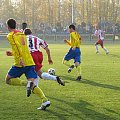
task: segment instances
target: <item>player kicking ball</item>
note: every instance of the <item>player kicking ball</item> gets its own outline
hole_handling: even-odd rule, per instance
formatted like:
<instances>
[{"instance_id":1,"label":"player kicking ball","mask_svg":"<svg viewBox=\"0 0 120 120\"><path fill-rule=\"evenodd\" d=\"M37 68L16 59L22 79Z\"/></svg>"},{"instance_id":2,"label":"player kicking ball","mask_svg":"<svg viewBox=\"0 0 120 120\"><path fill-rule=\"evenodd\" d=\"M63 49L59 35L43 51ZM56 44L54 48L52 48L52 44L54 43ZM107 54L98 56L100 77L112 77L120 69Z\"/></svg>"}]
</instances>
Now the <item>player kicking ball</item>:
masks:
<instances>
[{"instance_id":1,"label":"player kicking ball","mask_svg":"<svg viewBox=\"0 0 120 120\"><path fill-rule=\"evenodd\" d=\"M99 40L95 43L96 53L97 55L99 52L98 47L99 43L102 49L103 47L103 50L107 53L105 54L109 54L109 51L105 48L103 44L104 38L104 31L100 29L100 25L99 28L97 25L96 30L94 34L98 39Z\"/></svg>"},{"instance_id":2,"label":"player kicking ball","mask_svg":"<svg viewBox=\"0 0 120 120\"><path fill-rule=\"evenodd\" d=\"M34 61L35 65L35 70L40 78L47 80L52 80L57 81L60 85L65 86L65 84L63 80L59 77L58 76L50 75L49 73L43 72L42 73L41 67L42 69L43 55L41 49L40 51L41 46L46 52L48 57L48 60L49 64L53 64L53 62L51 58L50 49L48 48L48 44L43 40L37 37L32 35L32 31L28 28L27 27L24 31L25 36L26 35L28 43L29 49L30 52ZM38 80L37 79L36 84L38 84Z\"/></svg>"},{"instance_id":3,"label":"player kicking ball","mask_svg":"<svg viewBox=\"0 0 120 120\"><path fill-rule=\"evenodd\" d=\"M75 30L75 26L74 25L70 25L69 28L70 36L70 40L65 39L64 42L68 44L70 47L69 52L64 56L63 63L64 64L69 67L68 69L68 73L70 73L74 67L76 67L77 73L78 74L76 80L81 80L81 65L80 67L81 59L81 54L80 47L81 41L81 37ZM72 66L69 61L70 60L72 60L70 59L74 59L74 63Z\"/></svg>"}]
</instances>

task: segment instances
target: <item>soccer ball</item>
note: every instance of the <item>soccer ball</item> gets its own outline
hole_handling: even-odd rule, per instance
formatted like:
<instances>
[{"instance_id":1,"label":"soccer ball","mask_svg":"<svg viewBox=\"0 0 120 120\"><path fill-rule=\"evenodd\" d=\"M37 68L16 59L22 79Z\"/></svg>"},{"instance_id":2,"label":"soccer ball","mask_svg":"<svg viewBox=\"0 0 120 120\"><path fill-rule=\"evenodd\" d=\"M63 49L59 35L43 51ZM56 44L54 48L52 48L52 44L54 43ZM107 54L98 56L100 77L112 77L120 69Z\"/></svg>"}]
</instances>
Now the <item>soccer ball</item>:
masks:
<instances>
[{"instance_id":1,"label":"soccer ball","mask_svg":"<svg viewBox=\"0 0 120 120\"><path fill-rule=\"evenodd\" d=\"M50 75L55 75L55 69L51 68L50 69L49 67L48 72Z\"/></svg>"}]
</instances>

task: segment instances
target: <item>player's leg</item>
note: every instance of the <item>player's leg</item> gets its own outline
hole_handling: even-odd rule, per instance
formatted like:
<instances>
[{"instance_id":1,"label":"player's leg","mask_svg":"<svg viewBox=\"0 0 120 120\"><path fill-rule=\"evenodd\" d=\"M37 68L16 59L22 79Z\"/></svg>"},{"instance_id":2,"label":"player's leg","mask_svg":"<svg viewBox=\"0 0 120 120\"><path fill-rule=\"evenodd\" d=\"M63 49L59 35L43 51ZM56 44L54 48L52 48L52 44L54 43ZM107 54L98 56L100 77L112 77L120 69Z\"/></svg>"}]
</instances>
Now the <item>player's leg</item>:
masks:
<instances>
[{"instance_id":1,"label":"player's leg","mask_svg":"<svg viewBox=\"0 0 120 120\"><path fill-rule=\"evenodd\" d=\"M41 69L37 71L38 76L43 79L47 80L51 80L56 81L60 84L64 86L65 86L65 84L63 80L59 77L57 76L51 75L48 73L44 72L43 73Z\"/></svg>"},{"instance_id":2,"label":"player's leg","mask_svg":"<svg viewBox=\"0 0 120 120\"><path fill-rule=\"evenodd\" d=\"M47 99L42 91L39 87L34 84L34 82L36 78L28 78L27 81L28 79L27 90L27 97L29 97L31 93L31 89L37 96L39 96L42 101L42 102L47 101Z\"/></svg>"},{"instance_id":3,"label":"player's leg","mask_svg":"<svg viewBox=\"0 0 120 120\"><path fill-rule=\"evenodd\" d=\"M71 47L69 51L64 57L62 63L69 67L68 69L68 73L70 73L74 67L73 63L72 65L71 65L69 60L73 59L74 53L74 52Z\"/></svg>"},{"instance_id":4,"label":"player's leg","mask_svg":"<svg viewBox=\"0 0 120 120\"><path fill-rule=\"evenodd\" d=\"M51 75L48 73L44 72L41 74L41 78L45 79L46 80L52 80L56 81L63 86L65 86L65 82L58 76Z\"/></svg>"},{"instance_id":5,"label":"player's leg","mask_svg":"<svg viewBox=\"0 0 120 120\"><path fill-rule=\"evenodd\" d=\"M69 67L71 66L70 61L63 59L62 63Z\"/></svg>"},{"instance_id":6,"label":"player's leg","mask_svg":"<svg viewBox=\"0 0 120 120\"><path fill-rule=\"evenodd\" d=\"M33 82L35 86L38 86L39 82L39 78L40 79L38 75L37 78L33 81L35 82Z\"/></svg>"},{"instance_id":7,"label":"player's leg","mask_svg":"<svg viewBox=\"0 0 120 120\"><path fill-rule=\"evenodd\" d=\"M72 65L71 66L70 61L63 59L62 63L69 67L68 69L68 73L70 73L74 67L74 65Z\"/></svg>"},{"instance_id":8,"label":"player's leg","mask_svg":"<svg viewBox=\"0 0 120 120\"><path fill-rule=\"evenodd\" d=\"M71 66L70 61L63 59L62 63L69 67L68 69L68 73L70 73L74 67L73 63Z\"/></svg>"},{"instance_id":9,"label":"player's leg","mask_svg":"<svg viewBox=\"0 0 120 120\"><path fill-rule=\"evenodd\" d=\"M107 54L110 52L104 47L103 42L102 40L100 44L103 49L106 53Z\"/></svg>"},{"instance_id":10,"label":"player's leg","mask_svg":"<svg viewBox=\"0 0 120 120\"><path fill-rule=\"evenodd\" d=\"M99 53L98 44L99 44L99 40L95 43L96 53Z\"/></svg>"},{"instance_id":11,"label":"player's leg","mask_svg":"<svg viewBox=\"0 0 120 120\"><path fill-rule=\"evenodd\" d=\"M77 76L76 80L81 80L82 76L81 78L81 66L79 62L75 62L75 64L77 71Z\"/></svg>"},{"instance_id":12,"label":"player's leg","mask_svg":"<svg viewBox=\"0 0 120 120\"><path fill-rule=\"evenodd\" d=\"M40 70L39 69L43 68L42 67L43 56L42 52L38 51L34 51L36 52L31 52L31 55L34 61L35 65L35 70L36 72ZM38 86L39 80L40 74L41 76L42 71L40 71L37 77L34 81L34 83L37 87ZM29 86L30 86L30 85L29 84Z\"/></svg>"},{"instance_id":13,"label":"player's leg","mask_svg":"<svg viewBox=\"0 0 120 120\"><path fill-rule=\"evenodd\" d=\"M47 106L48 108L50 106L50 102L46 97L43 92L40 88L41 87L39 87L34 84L34 80L35 82L36 78L29 78L28 81L29 81L27 85L27 97L29 97L31 93L31 89L32 90L34 94L35 94L39 97L41 102L42 102L41 106L38 108L36 109L41 110L45 110Z\"/></svg>"},{"instance_id":14,"label":"player's leg","mask_svg":"<svg viewBox=\"0 0 120 120\"><path fill-rule=\"evenodd\" d=\"M77 76L76 80L81 80L81 64L80 66L81 60L81 52L79 48L76 48L75 53L75 59L74 59L76 70L77 68Z\"/></svg>"},{"instance_id":15,"label":"player's leg","mask_svg":"<svg viewBox=\"0 0 120 120\"><path fill-rule=\"evenodd\" d=\"M42 103L40 107L36 109L41 110L45 110L47 106L48 108L50 106L50 102L46 97L43 92L38 86L34 86L33 89L33 93L35 93L40 99L41 101L42 99Z\"/></svg>"},{"instance_id":16,"label":"player's leg","mask_svg":"<svg viewBox=\"0 0 120 120\"><path fill-rule=\"evenodd\" d=\"M34 94L35 94L39 97L42 102L42 104L40 108L37 109L45 110L47 106L48 107L50 105L50 101L48 101L48 100L45 96L43 92L39 87L34 84L34 82L37 78L37 74L34 69L34 66L30 66L25 68L26 70L25 74L29 82L28 81L27 88L27 96L29 97L31 93L31 89L32 90Z\"/></svg>"},{"instance_id":17,"label":"player's leg","mask_svg":"<svg viewBox=\"0 0 120 120\"><path fill-rule=\"evenodd\" d=\"M108 53L109 55L109 52L104 46L103 48L107 55Z\"/></svg>"},{"instance_id":18,"label":"player's leg","mask_svg":"<svg viewBox=\"0 0 120 120\"><path fill-rule=\"evenodd\" d=\"M19 67L12 66L12 67L8 72L8 74L7 74L5 79L7 84L17 86L26 86L27 85L27 81L26 80L22 80L19 78L23 73L22 68L17 68Z\"/></svg>"},{"instance_id":19,"label":"player's leg","mask_svg":"<svg viewBox=\"0 0 120 120\"><path fill-rule=\"evenodd\" d=\"M39 55L39 51L36 57L36 54L34 54L32 55L34 59L33 59L35 63L35 70L40 78L47 80L52 80L56 81L60 84L64 86L66 84L64 82L60 77L51 75L48 73L44 72L43 73L41 69L42 67L43 56L41 52Z\"/></svg>"}]
</instances>

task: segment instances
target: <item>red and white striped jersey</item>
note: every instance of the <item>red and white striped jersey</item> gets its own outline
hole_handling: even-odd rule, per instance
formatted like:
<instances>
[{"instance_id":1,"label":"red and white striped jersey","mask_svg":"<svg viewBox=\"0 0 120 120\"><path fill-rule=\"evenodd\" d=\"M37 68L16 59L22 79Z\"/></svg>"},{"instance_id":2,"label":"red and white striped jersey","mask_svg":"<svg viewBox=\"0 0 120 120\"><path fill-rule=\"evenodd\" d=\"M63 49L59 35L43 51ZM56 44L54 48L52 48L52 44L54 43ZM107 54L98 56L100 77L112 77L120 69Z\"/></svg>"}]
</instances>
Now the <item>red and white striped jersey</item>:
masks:
<instances>
[{"instance_id":1,"label":"red and white striped jersey","mask_svg":"<svg viewBox=\"0 0 120 120\"><path fill-rule=\"evenodd\" d=\"M99 29L95 31L94 35L98 37L99 39L104 40L104 31Z\"/></svg>"},{"instance_id":2,"label":"red and white striped jersey","mask_svg":"<svg viewBox=\"0 0 120 120\"><path fill-rule=\"evenodd\" d=\"M24 33L24 30L23 29L19 30Z\"/></svg>"},{"instance_id":3,"label":"red and white striped jersey","mask_svg":"<svg viewBox=\"0 0 120 120\"><path fill-rule=\"evenodd\" d=\"M45 49L48 45L45 41L35 36L31 35L28 35L26 36L27 38L29 50L30 52L41 51L40 48L40 46Z\"/></svg>"}]
</instances>

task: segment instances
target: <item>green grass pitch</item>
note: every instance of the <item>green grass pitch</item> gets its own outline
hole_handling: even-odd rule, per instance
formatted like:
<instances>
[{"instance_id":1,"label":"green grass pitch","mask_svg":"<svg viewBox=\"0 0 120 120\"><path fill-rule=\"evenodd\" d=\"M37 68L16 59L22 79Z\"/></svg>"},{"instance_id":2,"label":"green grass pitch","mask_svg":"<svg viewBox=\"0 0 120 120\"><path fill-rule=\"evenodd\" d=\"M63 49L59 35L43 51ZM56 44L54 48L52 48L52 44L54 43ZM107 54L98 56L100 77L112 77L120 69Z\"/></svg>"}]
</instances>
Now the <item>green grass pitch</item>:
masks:
<instances>
[{"instance_id":1,"label":"green grass pitch","mask_svg":"<svg viewBox=\"0 0 120 120\"><path fill-rule=\"evenodd\" d=\"M10 49L8 44L4 44L4 42L0 43L0 120L119 120L120 118L120 60L120 45L112 44L106 45L110 52L107 56L104 51L100 47L100 54L95 54L95 49L94 45L81 45L82 57L82 81L75 81L76 73L75 68L69 75L67 72L67 67L61 63L63 57L69 48L67 45L61 44L51 44L49 45L54 63L53 65L48 65L46 53L43 50L44 56L44 63L43 70L46 71L50 68L55 68L56 74L60 76L66 82L66 86L60 86L57 82L53 81L44 80L40 80L39 85L45 94L51 102L51 106L45 111L41 111L37 110L41 103L38 98L38 97L33 94L28 98L26 96L26 88L21 86L12 86L6 85L4 79L7 72L13 63L13 58L5 56L5 51ZM23 76L20 78L25 79L25 77Z\"/></svg>"}]
</instances>

